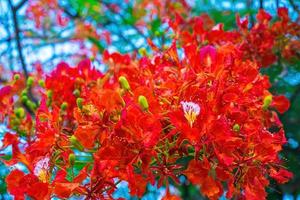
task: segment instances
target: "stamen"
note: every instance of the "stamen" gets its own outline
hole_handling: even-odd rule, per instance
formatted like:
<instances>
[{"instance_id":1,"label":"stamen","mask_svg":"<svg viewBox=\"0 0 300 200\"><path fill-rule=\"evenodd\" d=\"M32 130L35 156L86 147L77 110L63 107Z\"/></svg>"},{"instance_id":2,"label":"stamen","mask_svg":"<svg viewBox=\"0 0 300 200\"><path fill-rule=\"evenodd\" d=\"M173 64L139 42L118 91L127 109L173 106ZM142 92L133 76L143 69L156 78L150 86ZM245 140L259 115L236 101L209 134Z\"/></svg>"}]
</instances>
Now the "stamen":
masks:
<instances>
[{"instance_id":1,"label":"stamen","mask_svg":"<svg viewBox=\"0 0 300 200\"><path fill-rule=\"evenodd\" d=\"M49 157L44 157L46 158L43 158L36 163L34 170L34 174L43 182L47 182L49 177L48 171L49 169L49 161L50 161Z\"/></svg>"},{"instance_id":2,"label":"stamen","mask_svg":"<svg viewBox=\"0 0 300 200\"><path fill-rule=\"evenodd\" d=\"M188 121L190 126L192 127L192 126L195 121L197 117L200 113L200 106L197 104L193 102L189 102L181 101L181 103L184 113L184 115L187 120Z\"/></svg>"}]
</instances>

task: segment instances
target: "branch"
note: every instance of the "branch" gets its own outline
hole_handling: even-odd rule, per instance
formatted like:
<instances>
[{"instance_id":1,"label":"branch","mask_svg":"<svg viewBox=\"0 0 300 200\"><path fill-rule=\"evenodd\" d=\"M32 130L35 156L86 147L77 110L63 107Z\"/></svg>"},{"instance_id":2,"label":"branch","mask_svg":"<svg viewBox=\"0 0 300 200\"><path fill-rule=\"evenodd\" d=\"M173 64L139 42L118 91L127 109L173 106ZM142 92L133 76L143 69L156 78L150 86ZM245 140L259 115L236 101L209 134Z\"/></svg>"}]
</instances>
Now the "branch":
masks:
<instances>
[{"instance_id":1,"label":"branch","mask_svg":"<svg viewBox=\"0 0 300 200\"><path fill-rule=\"evenodd\" d=\"M66 15L72 19L80 19L81 18L79 14L80 13L73 14L66 8L61 5L59 5L59 6Z\"/></svg>"},{"instance_id":2,"label":"branch","mask_svg":"<svg viewBox=\"0 0 300 200\"><path fill-rule=\"evenodd\" d=\"M298 7L293 0L288 0L293 9L299 14L300 14L300 11Z\"/></svg>"},{"instance_id":3,"label":"branch","mask_svg":"<svg viewBox=\"0 0 300 200\"><path fill-rule=\"evenodd\" d=\"M25 61L22 49L20 33L20 30L17 15L18 9L22 7L26 1L21 1L16 7L12 4L12 0L8 0L8 3L10 8L12 12L14 28L15 33L16 37L17 49L21 63L23 71L24 74L26 79L29 77L28 72ZM32 101L36 103L37 103L37 101L34 97L30 87L29 92L29 96ZM28 109L27 106L26 109Z\"/></svg>"},{"instance_id":4,"label":"branch","mask_svg":"<svg viewBox=\"0 0 300 200\"><path fill-rule=\"evenodd\" d=\"M263 9L263 0L259 0L259 8L262 9Z\"/></svg>"},{"instance_id":5,"label":"branch","mask_svg":"<svg viewBox=\"0 0 300 200\"><path fill-rule=\"evenodd\" d=\"M84 19L79 13L73 14L66 8L64 6L60 5L59 6L63 11L66 15L72 19L77 19L81 21L85 20ZM118 31L116 32L114 32L114 33L131 46L132 49L136 51L139 49L130 39L126 37L121 33ZM101 3L109 10L113 13L117 15L124 21L126 19L121 14L116 12L112 9L110 7L108 3L102 1ZM133 25L131 25L132 28L147 41L147 37L136 27ZM113 24L117 26L119 26L118 23L115 22L110 19L107 19L107 24L102 24L102 26L104 26L108 25Z\"/></svg>"},{"instance_id":6,"label":"branch","mask_svg":"<svg viewBox=\"0 0 300 200\"><path fill-rule=\"evenodd\" d=\"M124 23L125 20L125 17L120 13L114 10L110 7L109 3L102 1L101 3L109 10L113 13L120 17ZM140 35L146 40L144 41L147 41L148 37L140 30L135 26L131 24L129 25Z\"/></svg>"},{"instance_id":7,"label":"branch","mask_svg":"<svg viewBox=\"0 0 300 200\"><path fill-rule=\"evenodd\" d=\"M19 2L19 4L15 6L15 9L18 10L29 0L21 0L23 1Z\"/></svg>"},{"instance_id":8,"label":"branch","mask_svg":"<svg viewBox=\"0 0 300 200\"><path fill-rule=\"evenodd\" d=\"M24 74L27 80L28 76L28 71L25 62L24 56L22 50L21 40L20 35L20 30L17 17L17 11L18 11L17 7L13 6L12 1L10 0L8 0L9 5L12 12L13 19L14 29L16 36L17 49L21 63ZM21 3L23 6L22 2Z\"/></svg>"}]
</instances>

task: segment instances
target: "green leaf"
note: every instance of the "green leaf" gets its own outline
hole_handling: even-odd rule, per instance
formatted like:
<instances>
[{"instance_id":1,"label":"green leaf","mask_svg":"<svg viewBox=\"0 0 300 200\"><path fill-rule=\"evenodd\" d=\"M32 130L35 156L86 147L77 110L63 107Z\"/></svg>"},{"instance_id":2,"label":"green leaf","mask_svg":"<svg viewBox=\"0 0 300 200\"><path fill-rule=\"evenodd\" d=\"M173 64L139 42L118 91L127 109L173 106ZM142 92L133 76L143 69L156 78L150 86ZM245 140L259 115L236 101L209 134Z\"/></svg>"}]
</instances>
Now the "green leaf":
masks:
<instances>
[{"instance_id":1,"label":"green leaf","mask_svg":"<svg viewBox=\"0 0 300 200\"><path fill-rule=\"evenodd\" d=\"M159 29L161 25L161 19L159 18L154 19L151 23L151 30L152 34L154 34L159 31Z\"/></svg>"},{"instance_id":2,"label":"green leaf","mask_svg":"<svg viewBox=\"0 0 300 200\"><path fill-rule=\"evenodd\" d=\"M93 44L97 46L99 53L102 53L103 52L105 48L104 47L101 43L99 43L101 42L96 39L92 37L88 37L88 40Z\"/></svg>"}]
</instances>

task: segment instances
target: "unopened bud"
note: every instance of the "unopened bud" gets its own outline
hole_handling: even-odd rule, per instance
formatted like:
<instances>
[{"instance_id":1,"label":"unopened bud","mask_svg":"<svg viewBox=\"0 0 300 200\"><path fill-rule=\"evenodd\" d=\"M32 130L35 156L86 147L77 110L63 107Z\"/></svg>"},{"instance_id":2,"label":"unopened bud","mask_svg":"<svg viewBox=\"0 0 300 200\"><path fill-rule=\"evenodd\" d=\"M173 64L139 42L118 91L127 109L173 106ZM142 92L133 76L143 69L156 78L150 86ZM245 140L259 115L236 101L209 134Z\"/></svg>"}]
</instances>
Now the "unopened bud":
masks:
<instances>
[{"instance_id":1,"label":"unopened bud","mask_svg":"<svg viewBox=\"0 0 300 200\"><path fill-rule=\"evenodd\" d=\"M33 102L29 100L28 99L25 103L31 110L35 110L37 107L37 105Z\"/></svg>"},{"instance_id":2,"label":"unopened bud","mask_svg":"<svg viewBox=\"0 0 300 200\"><path fill-rule=\"evenodd\" d=\"M44 80L39 80L38 83L40 86L44 88L45 86L45 84Z\"/></svg>"},{"instance_id":3,"label":"unopened bud","mask_svg":"<svg viewBox=\"0 0 300 200\"><path fill-rule=\"evenodd\" d=\"M22 98L24 96L28 96L28 92L25 88L21 93Z\"/></svg>"},{"instance_id":4,"label":"unopened bud","mask_svg":"<svg viewBox=\"0 0 300 200\"><path fill-rule=\"evenodd\" d=\"M67 109L68 105L68 103L67 102L63 102L61 105L61 110L65 111Z\"/></svg>"},{"instance_id":5,"label":"unopened bud","mask_svg":"<svg viewBox=\"0 0 300 200\"><path fill-rule=\"evenodd\" d=\"M145 96L141 95L138 97L138 102L142 109L144 110L148 110L149 107L148 102Z\"/></svg>"},{"instance_id":6,"label":"unopened bud","mask_svg":"<svg viewBox=\"0 0 300 200\"><path fill-rule=\"evenodd\" d=\"M53 95L53 91L52 90L48 90L47 93L47 97L50 99L52 99Z\"/></svg>"},{"instance_id":7,"label":"unopened bud","mask_svg":"<svg viewBox=\"0 0 300 200\"><path fill-rule=\"evenodd\" d=\"M84 149L84 147L82 145L73 134L70 138L70 141L74 148L78 149L79 151L83 151Z\"/></svg>"},{"instance_id":8,"label":"unopened bud","mask_svg":"<svg viewBox=\"0 0 300 200\"><path fill-rule=\"evenodd\" d=\"M15 108L14 112L17 117L21 119L25 117L25 112L24 108L20 107L16 109Z\"/></svg>"},{"instance_id":9,"label":"unopened bud","mask_svg":"<svg viewBox=\"0 0 300 200\"><path fill-rule=\"evenodd\" d=\"M32 77L28 77L27 82L26 83L28 87L31 87L32 86L34 82L34 78Z\"/></svg>"},{"instance_id":10,"label":"unopened bud","mask_svg":"<svg viewBox=\"0 0 300 200\"><path fill-rule=\"evenodd\" d=\"M122 88L126 90L130 90L130 86L126 78L127 77L121 76L119 78L119 82Z\"/></svg>"},{"instance_id":11,"label":"unopened bud","mask_svg":"<svg viewBox=\"0 0 300 200\"><path fill-rule=\"evenodd\" d=\"M75 161L76 157L75 154L71 153L69 156L69 162L72 167L75 163Z\"/></svg>"},{"instance_id":12,"label":"unopened bud","mask_svg":"<svg viewBox=\"0 0 300 200\"><path fill-rule=\"evenodd\" d=\"M140 48L138 51L140 55L145 56L147 55L147 52L145 48Z\"/></svg>"},{"instance_id":13,"label":"unopened bud","mask_svg":"<svg viewBox=\"0 0 300 200\"><path fill-rule=\"evenodd\" d=\"M238 132L240 131L240 127L239 124L234 124L233 129L233 131Z\"/></svg>"},{"instance_id":14,"label":"unopened bud","mask_svg":"<svg viewBox=\"0 0 300 200\"><path fill-rule=\"evenodd\" d=\"M22 103L26 103L28 101L28 97L24 95L25 96L21 96L21 99Z\"/></svg>"},{"instance_id":15,"label":"unopened bud","mask_svg":"<svg viewBox=\"0 0 300 200\"><path fill-rule=\"evenodd\" d=\"M14 76L14 80L19 80L20 79L20 75L19 74L15 74Z\"/></svg>"},{"instance_id":16,"label":"unopened bud","mask_svg":"<svg viewBox=\"0 0 300 200\"><path fill-rule=\"evenodd\" d=\"M83 99L81 98L77 98L76 101L77 105L81 110L83 107L82 102L83 104Z\"/></svg>"},{"instance_id":17,"label":"unopened bud","mask_svg":"<svg viewBox=\"0 0 300 200\"><path fill-rule=\"evenodd\" d=\"M271 105L272 101L272 95L269 95L265 97L263 101L263 106L261 107L265 110Z\"/></svg>"},{"instance_id":18,"label":"unopened bud","mask_svg":"<svg viewBox=\"0 0 300 200\"><path fill-rule=\"evenodd\" d=\"M73 91L73 93L75 97L79 97L80 95L80 90L76 89Z\"/></svg>"}]
</instances>

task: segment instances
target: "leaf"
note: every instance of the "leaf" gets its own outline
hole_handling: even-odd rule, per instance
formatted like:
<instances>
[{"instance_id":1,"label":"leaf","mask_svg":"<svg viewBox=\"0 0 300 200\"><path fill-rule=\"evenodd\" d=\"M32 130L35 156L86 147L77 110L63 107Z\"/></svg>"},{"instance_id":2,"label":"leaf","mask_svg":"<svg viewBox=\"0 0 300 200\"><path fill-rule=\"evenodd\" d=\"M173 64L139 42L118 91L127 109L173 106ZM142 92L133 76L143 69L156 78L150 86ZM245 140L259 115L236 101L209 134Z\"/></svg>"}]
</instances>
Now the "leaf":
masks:
<instances>
[{"instance_id":1,"label":"leaf","mask_svg":"<svg viewBox=\"0 0 300 200\"><path fill-rule=\"evenodd\" d=\"M161 19L159 18L157 18L152 21L151 22L151 30L152 34L156 34L156 32L158 32L161 25Z\"/></svg>"},{"instance_id":2,"label":"leaf","mask_svg":"<svg viewBox=\"0 0 300 200\"><path fill-rule=\"evenodd\" d=\"M98 48L99 53L103 53L104 49L105 49L103 45L102 46L101 42L96 39L92 37L88 37L88 40Z\"/></svg>"}]
</instances>

